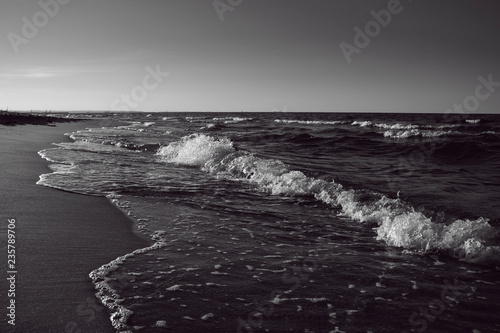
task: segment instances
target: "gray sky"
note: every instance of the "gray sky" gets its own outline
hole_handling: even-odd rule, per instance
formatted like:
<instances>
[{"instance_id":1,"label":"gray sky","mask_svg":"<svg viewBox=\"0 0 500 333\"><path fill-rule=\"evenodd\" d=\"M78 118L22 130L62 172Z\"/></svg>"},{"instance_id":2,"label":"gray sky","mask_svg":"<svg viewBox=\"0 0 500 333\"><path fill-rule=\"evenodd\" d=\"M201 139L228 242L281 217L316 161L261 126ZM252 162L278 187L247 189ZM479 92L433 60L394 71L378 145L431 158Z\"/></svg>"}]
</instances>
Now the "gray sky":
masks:
<instances>
[{"instance_id":1,"label":"gray sky","mask_svg":"<svg viewBox=\"0 0 500 333\"><path fill-rule=\"evenodd\" d=\"M475 93L479 75L500 83L500 2L493 0L404 0L399 1L357 0L218 0L218 9L211 0L0 0L0 108L47 110L242 111L268 111L285 109L289 111L390 111L443 112ZM478 113L496 113L500 111L500 87L473 109ZM355 38L355 26L365 33L368 24L370 41ZM372 13L390 13L390 22L378 23ZM356 47L357 51L345 56L341 44Z\"/></svg>"}]
</instances>

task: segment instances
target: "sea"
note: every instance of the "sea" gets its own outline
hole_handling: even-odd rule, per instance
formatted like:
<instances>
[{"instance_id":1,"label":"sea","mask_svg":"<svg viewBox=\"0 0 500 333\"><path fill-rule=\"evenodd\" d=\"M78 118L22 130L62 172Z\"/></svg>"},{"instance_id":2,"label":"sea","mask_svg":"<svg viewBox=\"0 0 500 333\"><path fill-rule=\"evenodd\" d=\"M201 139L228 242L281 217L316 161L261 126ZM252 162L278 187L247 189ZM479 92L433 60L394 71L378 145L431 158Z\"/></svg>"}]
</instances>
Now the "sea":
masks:
<instances>
[{"instance_id":1,"label":"sea","mask_svg":"<svg viewBox=\"0 0 500 333\"><path fill-rule=\"evenodd\" d=\"M89 272L89 282L95 285L96 296L109 310L110 324L119 332L468 332L473 333L500 332L500 114L321 113L293 112L237 113L184 112L88 114L86 118L112 118L116 126L84 129L70 134L71 142L56 143L38 154L50 162L51 173L40 175L39 185L91 196L104 196L132 218L137 234L151 242L149 247L135 250Z\"/></svg>"}]
</instances>

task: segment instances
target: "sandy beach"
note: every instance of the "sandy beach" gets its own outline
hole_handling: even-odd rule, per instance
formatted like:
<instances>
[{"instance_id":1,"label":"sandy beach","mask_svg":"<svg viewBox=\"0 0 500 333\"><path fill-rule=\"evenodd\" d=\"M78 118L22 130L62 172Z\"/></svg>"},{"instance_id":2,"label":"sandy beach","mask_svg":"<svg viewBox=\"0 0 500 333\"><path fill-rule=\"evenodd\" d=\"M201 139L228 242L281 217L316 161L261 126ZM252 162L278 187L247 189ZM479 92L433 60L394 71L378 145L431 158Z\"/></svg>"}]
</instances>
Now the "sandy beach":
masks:
<instances>
[{"instance_id":1,"label":"sandy beach","mask_svg":"<svg viewBox=\"0 0 500 333\"><path fill-rule=\"evenodd\" d=\"M132 232L132 221L105 198L84 196L36 185L40 175L50 172L49 163L36 153L40 150L51 147L51 143L71 140L62 134L87 127L105 126L104 120L59 123L55 126L43 126L31 125L9 126L0 125L0 189L1 224L0 229L2 249L7 250L7 225L9 219L15 219L16 280L15 287L15 300L15 326L8 323L11 319L6 315L8 303L7 296L9 285L6 279L7 256L2 260L3 274L0 293L3 311L0 332L114 332L109 320L107 311L94 296L95 291L88 274L95 269L119 256L149 244Z\"/></svg>"}]
</instances>

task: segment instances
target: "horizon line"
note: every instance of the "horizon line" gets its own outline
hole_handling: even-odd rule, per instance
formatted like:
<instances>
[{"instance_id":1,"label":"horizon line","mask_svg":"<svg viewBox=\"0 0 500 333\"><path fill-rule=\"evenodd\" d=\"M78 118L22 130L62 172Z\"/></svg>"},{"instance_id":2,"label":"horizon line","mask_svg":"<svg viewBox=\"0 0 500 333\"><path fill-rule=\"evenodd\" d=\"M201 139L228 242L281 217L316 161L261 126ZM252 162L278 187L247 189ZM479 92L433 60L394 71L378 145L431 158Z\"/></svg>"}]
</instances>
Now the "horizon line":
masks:
<instances>
[{"instance_id":1,"label":"horizon line","mask_svg":"<svg viewBox=\"0 0 500 333\"><path fill-rule=\"evenodd\" d=\"M19 110L7 109L0 109L0 112L37 113L103 113L116 114L139 113L192 113L196 112L203 113L385 113L430 114L461 114L478 115L485 114L483 115L498 114L498 112L465 113L440 111L411 111L375 110L342 110L320 111L291 111L289 110L285 111L281 110L259 111L246 111L242 110L238 111L221 111L205 110L201 111L197 110L181 110L171 111L173 110L155 111L134 110L126 111L98 110Z\"/></svg>"}]
</instances>

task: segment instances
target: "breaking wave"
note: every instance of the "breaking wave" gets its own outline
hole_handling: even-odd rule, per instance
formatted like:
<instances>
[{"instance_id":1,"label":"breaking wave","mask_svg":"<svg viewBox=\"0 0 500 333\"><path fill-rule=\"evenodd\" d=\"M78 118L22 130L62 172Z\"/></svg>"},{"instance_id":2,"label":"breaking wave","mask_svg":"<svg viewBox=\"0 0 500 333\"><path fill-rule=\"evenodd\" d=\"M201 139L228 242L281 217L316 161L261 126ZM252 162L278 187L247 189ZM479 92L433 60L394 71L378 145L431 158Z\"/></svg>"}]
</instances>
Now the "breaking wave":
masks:
<instances>
[{"instance_id":1,"label":"breaking wave","mask_svg":"<svg viewBox=\"0 0 500 333\"><path fill-rule=\"evenodd\" d=\"M399 247L424 253L435 251L443 251L458 259L470 262L486 264L498 263L500 256L500 246L489 245L489 241L496 237L497 231L488 223L488 219L481 217L475 220L458 220L450 221L446 224L433 221L432 217L427 216L399 198L391 199L382 194L361 189L348 189L339 183L307 176L302 171L290 170L281 160L261 158L250 153L236 150L228 138L216 138L202 134L192 134L159 149L157 155L163 162L200 167L205 171L220 178L246 182L253 184L260 190L274 195L297 196L311 196L338 209L340 214L360 222L376 224L377 240L381 240L391 246Z\"/></svg>"},{"instance_id":2,"label":"breaking wave","mask_svg":"<svg viewBox=\"0 0 500 333\"><path fill-rule=\"evenodd\" d=\"M234 151L233 144L229 139L225 138L217 139L207 135L201 134L195 134L183 137L180 141L174 142L166 146L162 147L158 150L157 154L162 156L166 161L174 163L197 166L202 166L209 160L217 158L219 156L224 156Z\"/></svg>"},{"instance_id":3,"label":"breaking wave","mask_svg":"<svg viewBox=\"0 0 500 333\"><path fill-rule=\"evenodd\" d=\"M419 137L428 138L445 136L446 135L459 134L459 132L455 131L430 130L424 130L413 128L414 129L400 130L389 130L384 132L384 137L394 138L398 139L402 139L412 137Z\"/></svg>"}]
</instances>

